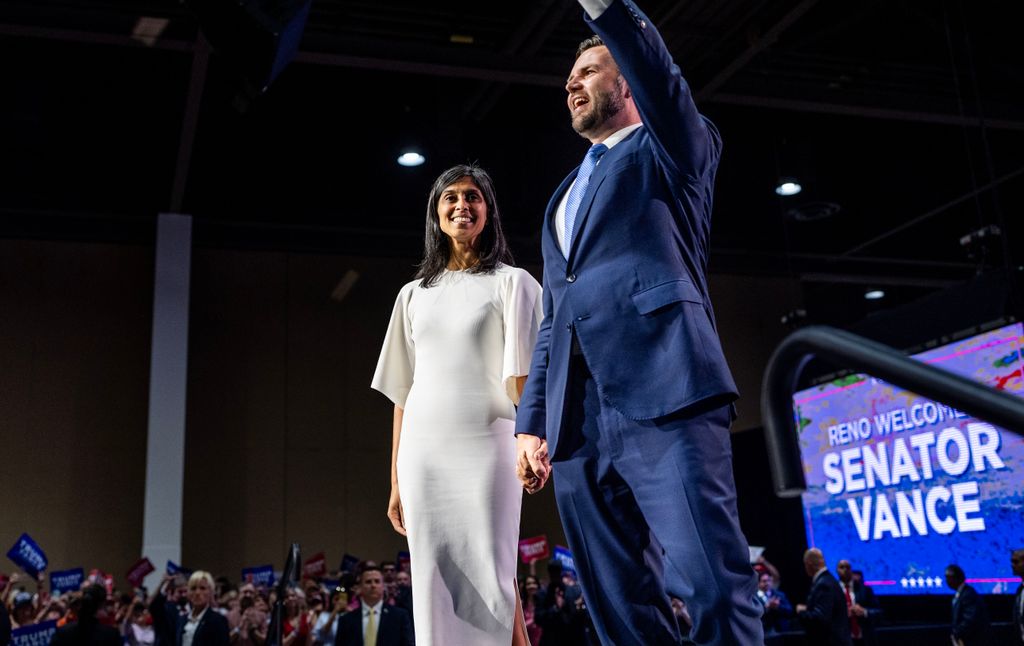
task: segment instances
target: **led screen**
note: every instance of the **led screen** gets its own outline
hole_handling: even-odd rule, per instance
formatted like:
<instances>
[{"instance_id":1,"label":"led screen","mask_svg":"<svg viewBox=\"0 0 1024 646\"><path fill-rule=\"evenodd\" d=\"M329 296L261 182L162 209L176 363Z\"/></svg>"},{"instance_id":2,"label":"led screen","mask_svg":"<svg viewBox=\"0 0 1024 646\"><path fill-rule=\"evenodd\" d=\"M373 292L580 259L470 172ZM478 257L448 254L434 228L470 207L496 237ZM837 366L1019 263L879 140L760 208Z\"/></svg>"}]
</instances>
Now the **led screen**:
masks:
<instances>
[{"instance_id":1,"label":"led screen","mask_svg":"<svg viewBox=\"0 0 1024 646\"><path fill-rule=\"evenodd\" d=\"M1004 429L866 375L853 375L794 394L794 407L808 489L803 498L808 544L822 549L831 568L841 558L849 559L878 594L951 594L942 577L947 564L959 563L973 587L986 594L1015 591L1020 579L1013 576L1009 566L1009 552L1024 545L1024 439ZM1024 327L1018 323L914 355L917 359L1008 392L1022 395L1021 349Z\"/></svg>"}]
</instances>

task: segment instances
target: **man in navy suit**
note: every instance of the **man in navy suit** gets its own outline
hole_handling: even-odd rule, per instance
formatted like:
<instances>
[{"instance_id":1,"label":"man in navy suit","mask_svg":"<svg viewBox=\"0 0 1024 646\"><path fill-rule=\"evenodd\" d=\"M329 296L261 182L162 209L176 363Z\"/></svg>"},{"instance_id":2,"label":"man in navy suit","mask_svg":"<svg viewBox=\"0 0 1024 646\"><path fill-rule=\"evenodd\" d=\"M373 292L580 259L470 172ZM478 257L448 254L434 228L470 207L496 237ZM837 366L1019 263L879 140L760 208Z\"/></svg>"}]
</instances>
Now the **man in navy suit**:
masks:
<instances>
[{"instance_id":1,"label":"man in navy suit","mask_svg":"<svg viewBox=\"0 0 1024 646\"><path fill-rule=\"evenodd\" d=\"M852 646L851 630L848 618L848 611L844 593L837 580L827 569L822 551L813 547L805 552L803 560L806 573L813 578L806 604L797 604L796 613L806 633L809 644L826 646Z\"/></svg>"},{"instance_id":2,"label":"man in navy suit","mask_svg":"<svg viewBox=\"0 0 1024 646\"><path fill-rule=\"evenodd\" d=\"M961 566L952 563L945 570L946 585L955 591L952 604L951 636L953 643L963 646L978 646L991 644L990 637L990 622L986 605L974 588L966 583L966 578Z\"/></svg>"},{"instance_id":3,"label":"man in navy suit","mask_svg":"<svg viewBox=\"0 0 1024 646\"><path fill-rule=\"evenodd\" d=\"M738 525L729 432L737 392L717 337L706 277L713 184L722 145L716 127L697 112L688 87L653 23L628 0L580 0L588 26L599 36L583 42L566 84L572 127L593 145L580 167L565 179L548 204L543 227L544 315L517 419L518 470L528 492L542 487L553 468L555 494L587 604L603 642L620 645L677 643L681 640L668 595L682 598L695 621L689 637L697 643L761 643L763 637L747 545Z\"/></svg>"},{"instance_id":4,"label":"man in navy suit","mask_svg":"<svg viewBox=\"0 0 1024 646\"><path fill-rule=\"evenodd\" d=\"M375 565L364 567L359 579L359 608L348 612L339 618L335 646L413 646L414 642L413 628L409 614L401 608L387 605L383 600L384 584L381 568Z\"/></svg>"},{"instance_id":5,"label":"man in navy suit","mask_svg":"<svg viewBox=\"0 0 1024 646\"><path fill-rule=\"evenodd\" d=\"M1024 645L1024 547L1013 551L1011 555L1011 563L1013 574L1021 578L1022 582L1018 587L1014 598L1012 630L1014 636L1018 641L1017 643Z\"/></svg>"}]
</instances>

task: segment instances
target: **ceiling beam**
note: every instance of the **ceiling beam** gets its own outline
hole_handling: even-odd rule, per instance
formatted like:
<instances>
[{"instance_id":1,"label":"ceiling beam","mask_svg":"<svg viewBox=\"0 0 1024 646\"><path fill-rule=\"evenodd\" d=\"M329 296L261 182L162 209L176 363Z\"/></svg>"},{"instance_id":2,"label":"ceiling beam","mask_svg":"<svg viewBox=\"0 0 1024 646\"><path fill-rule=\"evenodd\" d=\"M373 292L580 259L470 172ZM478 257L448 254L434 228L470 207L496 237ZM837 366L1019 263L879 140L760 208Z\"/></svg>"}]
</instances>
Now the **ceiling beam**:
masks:
<instances>
[{"instance_id":1,"label":"ceiling beam","mask_svg":"<svg viewBox=\"0 0 1024 646\"><path fill-rule=\"evenodd\" d=\"M907 121L964 127L981 127L1003 130L1024 130L1024 121L972 117L953 114L847 104L842 104L777 97L721 93L708 97L707 103L725 104L749 107L769 108L781 110L873 118L896 121Z\"/></svg>"}]
</instances>

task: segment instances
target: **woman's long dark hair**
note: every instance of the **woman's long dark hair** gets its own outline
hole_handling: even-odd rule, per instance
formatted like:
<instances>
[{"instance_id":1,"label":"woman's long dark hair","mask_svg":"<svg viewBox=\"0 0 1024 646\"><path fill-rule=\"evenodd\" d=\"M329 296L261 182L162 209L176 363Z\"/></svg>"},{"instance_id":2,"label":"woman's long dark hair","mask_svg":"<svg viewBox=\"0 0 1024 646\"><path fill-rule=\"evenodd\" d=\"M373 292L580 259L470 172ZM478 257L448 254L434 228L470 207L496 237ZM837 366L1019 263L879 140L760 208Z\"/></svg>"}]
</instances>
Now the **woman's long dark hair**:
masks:
<instances>
[{"instance_id":1,"label":"woman's long dark hair","mask_svg":"<svg viewBox=\"0 0 1024 646\"><path fill-rule=\"evenodd\" d=\"M424 248L424 253L415 278L422 279L420 285L424 288L431 287L447 267L451 257L451 240L440 228L438 208L439 198L445 189L462 178L470 178L481 191L487 210L487 220L478 240L479 263L465 271L472 273L492 274L500 263L512 265L513 259L504 235L492 180L486 171L475 165L457 165L443 172L434 182L427 202Z\"/></svg>"}]
</instances>

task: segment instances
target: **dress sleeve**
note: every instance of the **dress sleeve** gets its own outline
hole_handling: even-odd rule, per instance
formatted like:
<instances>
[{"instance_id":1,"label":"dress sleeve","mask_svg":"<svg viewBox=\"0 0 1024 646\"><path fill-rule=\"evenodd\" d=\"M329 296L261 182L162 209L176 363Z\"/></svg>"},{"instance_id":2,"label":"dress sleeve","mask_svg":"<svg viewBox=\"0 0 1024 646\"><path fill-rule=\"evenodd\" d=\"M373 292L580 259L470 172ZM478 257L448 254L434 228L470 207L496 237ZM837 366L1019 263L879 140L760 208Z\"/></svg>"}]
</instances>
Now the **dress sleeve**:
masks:
<instances>
[{"instance_id":1,"label":"dress sleeve","mask_svg":"<svg viewBox=\"0 0 1024 646\"><path fill-rule=\"evenodd\" d=\"M515 404L519 405L519 395L516 388L516 377L526 376L529 369L540 322L543 316L542 308L541 287L529 273L520 268L513 268L505 287L503 309L504 327L504 351L502 373L502 380L507 394Z\"/></svg>"},{"instance_id":2,"label":"dress sleeve","mask_svg":"<svg viewBox=\"0 0 1024 646\"><path fill-rule=\"evenodd\" d=\"M388 397L393 403L401 408L405 408L406 399L412 386L415 363L414 345L412 338L409 311L409 304L412 292L412 286L408 285L400 291L396 301L372 382L371 387Z\"/></svg>"}]
</instances>

